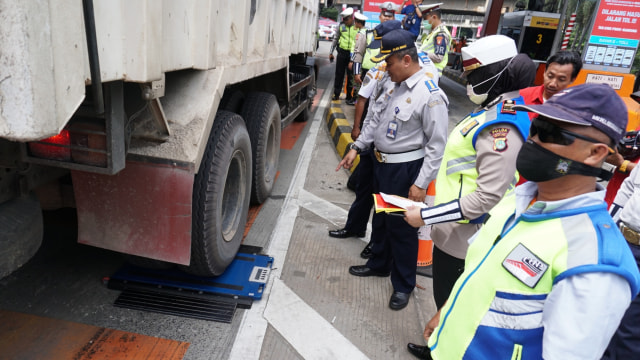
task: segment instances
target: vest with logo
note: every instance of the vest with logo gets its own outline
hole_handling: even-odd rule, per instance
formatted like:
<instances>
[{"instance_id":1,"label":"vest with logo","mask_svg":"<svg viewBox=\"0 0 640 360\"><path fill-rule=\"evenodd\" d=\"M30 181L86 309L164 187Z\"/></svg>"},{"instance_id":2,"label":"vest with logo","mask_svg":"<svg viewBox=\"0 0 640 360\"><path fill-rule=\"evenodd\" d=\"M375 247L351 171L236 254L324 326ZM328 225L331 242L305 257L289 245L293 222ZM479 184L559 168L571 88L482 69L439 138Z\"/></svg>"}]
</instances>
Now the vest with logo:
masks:
<instances>
[{"instance_id":1,"label":"vest with logo","mask_svg":"<svg viewBox=\"0 0 640 360\"><path fill-rule=\"evenodd\" d=\"M465 262L465 270L454 287L448 301L442 309L439 325L428 341L433 359L512 359L517 360L542 359L543 313L545 302L554 284L569 276L592 272L607 272L620 275L629 282L633 298L638 292L638 276L636 263L620 233L608 213L604 202L587 207L536 214L523 214L511 224L515 214L515 194L506 197L491 210L490 216L469 248Z\"/></svg>"},{"instance_id":2,"label":"vest with logo","mask_svg":"<svg viewBox=\"0 0 640 360\"><path fill-rule=\"evenodd\" d=\"M478 135L487 127L496 124L510 124L516 127L524 140L528 137L530 122L527 112L503 112L503 101L495 106L472 113L456 125L448 138L443 157L436 179L436 186L435 205L446 203L460 198L473 192L477 187L476 181L478 174L476 167L476 152L475 145ZM504 94L507 100L514 95L519 97L512 99L518 105L524 104L524 100L515 93ZM512 183L507 192L508 193L514 189L519 177L516 172ZM462 220L458 223L469 223L469 220ZM473 222L482 222L482 217Z\"/></svg>"},{"instance_id":3,"label":"vest with logo","mask_svg":"<svg viewBox=\"0 0 640 360\"><path fill-rule=\"evenodd\" d=\"M373 40L373 35L372 31L367 33L367 47L363 58L362 67L363 69L368 70L374 68L376 64L370 59L374 56L376 56L380 53L380 48L374 49L369 49L368 45L370 45Z\"/></svg>"},{"instance_id":4,"label":"vest with logo","mask_svg":"<svg viewBox=\"0 0 640 360\"><path fill-rule=\"evenodd\" d=\"M425 40L422 50L427 53L434 53L435 47L436 46L434 37L439 34L444 33L446 38L449 39L449 44L447 44L447 48L443 57L442 61L438 63L433 63L441 74L448 62L448 55L450 43L451 36L448 30L444 24L440 24L428 34Z\"/></svg>"},{"instance_id":5,"label":"vest with logo","mask_svg":"<svg viewBox=\"0 0 640 360\"><path fill-rule=\"evenodd\" d=\"M339 44L340 48L347 51L352 52L355 45L355 38L358 31L353 25L348 27L344 24L341 24L339 28L340 33Z\"/></svg>"}]
</instances>

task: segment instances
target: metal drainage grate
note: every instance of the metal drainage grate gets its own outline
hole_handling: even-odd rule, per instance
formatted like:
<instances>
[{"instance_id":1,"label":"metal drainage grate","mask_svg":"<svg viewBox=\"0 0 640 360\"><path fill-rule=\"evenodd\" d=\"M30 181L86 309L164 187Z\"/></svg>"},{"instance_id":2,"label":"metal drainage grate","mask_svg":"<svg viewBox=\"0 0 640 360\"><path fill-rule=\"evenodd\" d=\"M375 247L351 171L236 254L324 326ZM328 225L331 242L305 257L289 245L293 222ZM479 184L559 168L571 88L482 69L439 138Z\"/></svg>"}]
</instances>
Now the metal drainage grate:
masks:
<instances>
[{"instance_id":1,"label":"metal drainage grate","mask_svg":"<svg viewBox=\"0 0 640 360\"><path fill-rule=\"evenodd\" d=\"M121 293L116 300L114 305L119 307L137 310L142 310L171 315L228 323L232 321L237 304L235 302L198 296L195 294L178 294L146 289L125 288Z\"/></svg>"}]
</instances>

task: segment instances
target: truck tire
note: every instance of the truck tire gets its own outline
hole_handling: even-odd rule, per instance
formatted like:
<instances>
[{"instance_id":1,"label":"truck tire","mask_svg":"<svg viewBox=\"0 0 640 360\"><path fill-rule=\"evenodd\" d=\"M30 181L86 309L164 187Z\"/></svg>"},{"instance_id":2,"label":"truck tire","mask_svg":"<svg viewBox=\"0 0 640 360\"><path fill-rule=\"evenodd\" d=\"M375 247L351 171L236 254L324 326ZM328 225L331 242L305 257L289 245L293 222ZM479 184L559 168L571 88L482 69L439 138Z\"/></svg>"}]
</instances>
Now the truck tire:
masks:
<instances>
[{"instance_id":1,"label":"truck tire","mask_svg":"<svg viewBox=\"0 0 640 360\"><path fill-rule=\"evenodd\" d=\"M252 204L260 204L266 201L272 190L278 168L281 136L281 117L279 105L274 95L262 92L254 92L247 95L244 101L242 113L241 114L246 123L252 145L253 169L251 200Z\"/></svg>"},{"instance_id":2,"label":"truck tire","mask_svg":"<svg viewBox=\"0 0 640 360\"><path fill-rule=\"evenodd\" d=\"M216 276L222 274L228 265L233 261L242 241L248 213L251 185L251 169L252 159L250 138L242 118L237 114L225 111L218 111L212 127L210 135L199 170L195 177L193 193L191 263L188 267L181 267L189 273L201 276Z\"/></svg>"},{"instance_id":3,"label":"truck tire","mask_svg":"<svg viewBox=\"0 0 640 360\"><path fill-rule=\"evenodd\" d=\"M26 263L37 251L42 243L43 235L43 219L40 204L35 197L25 197L11 200L1 204L0 205L0 278L5 277Z\"/></svg>"}]
</instances>

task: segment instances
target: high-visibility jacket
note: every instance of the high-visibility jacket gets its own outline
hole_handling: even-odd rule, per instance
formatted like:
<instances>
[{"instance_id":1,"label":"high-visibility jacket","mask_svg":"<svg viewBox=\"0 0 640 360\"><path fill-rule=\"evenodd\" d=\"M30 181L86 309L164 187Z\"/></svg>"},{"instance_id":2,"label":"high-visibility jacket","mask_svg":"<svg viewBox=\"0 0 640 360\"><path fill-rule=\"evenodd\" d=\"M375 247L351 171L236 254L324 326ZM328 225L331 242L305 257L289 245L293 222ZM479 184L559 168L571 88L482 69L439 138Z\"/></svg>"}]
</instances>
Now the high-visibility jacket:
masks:
<instances>
[{"instance_id":1,"label":"high-visibility jacket","mask_svg":"<svg viewBox=\"0 0 640 360\"><path fill-rule=\"evenodd\" d=\"M436 47L446 46L445 47L442 61L434 64L441 74L448 62L448 58L449 48L451 44L451 35L448 30L444 24L440 24L427 35L424 45L421 50L427 53L438 53ZM444 36L444 39L435 39L439 35ZM439 50L442 52L442 49Z\"/></svg>"},{"instance_id":2,"label":"high-visibility jacket","mask_svg":"<svg viewBox=\"0 0 640 360\"><path fill-rule=\"evenodd\" d=\"M469 248L465 262L465 270L454 286L449 300L441 310L440 321L429 341L433 359L457 360L462 359L542 359L543 311L547 297L556 283L569 276L592 272L606 272L620 275L629 282L633 299L638 292L639 280L638 268L626 242L608 213L604 202L578 208L544 212L536 214L524 213L515 220L515 196L513 192L492 209L488 219Z\"/></svg>"},{"instance_id":3,"label":"high-visibility jacket","mask_svg":"<svg viewBox=\"0 0 640 360\"><path fill-rule=\"evenodd\" d=\"M362 68L365 69L371 69L375 67L376 63L370 60L373 56L377 56L380 52L380 48L374 49L370 49L368 46L373 40L373 33L368 31L367 35L367 47L364 56L362 64Z\"/></svg>"},{"instance_id":4,"label":"high-visibility jacket","mask_svg":"<svg viewBox=\"0 0 640 360\"><path fill-rule=\"evenodd\" d=\"M436 179L436 186L435 205L446 203L460 198L473 192L477 187L476 181L478 174L476 167L476 152L475 145L478 135L488 126L500 123L514 125L525 140L528 136L530 125L530 121L526 112L503 112L504 101L495 106L472 113L456 125L448 138L443 157ZM505 95L506 99L510 95L518 96L513 101L518 105L524 104L523 99L516 92ZM518 180L517 171L507 193L513 190ZM468 223L470 220L460 220L459 223ZM482 223L482 217L477 221Z\"/></svg>"},{"instance_id":5,"label":"high-visibility jacket","mask_svg":"<svg viewBox=\"0 0 640 360\"><path fill-rule=\"evenodd\" d=\"M347 27L345 24L341 24L339 28L340 37L339 38L339 47L344 50L352 52L355 45L355 38L359 30L352 26Z\"/></svg>"}]
</instances>

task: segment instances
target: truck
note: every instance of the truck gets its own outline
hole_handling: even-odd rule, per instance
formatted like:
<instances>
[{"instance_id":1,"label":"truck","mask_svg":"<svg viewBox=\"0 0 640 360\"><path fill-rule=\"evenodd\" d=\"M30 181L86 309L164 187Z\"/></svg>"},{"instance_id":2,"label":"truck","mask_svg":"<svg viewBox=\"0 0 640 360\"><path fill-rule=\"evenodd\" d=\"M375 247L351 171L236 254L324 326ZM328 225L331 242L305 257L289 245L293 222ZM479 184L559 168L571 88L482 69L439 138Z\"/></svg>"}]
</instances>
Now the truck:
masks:
<instances>
[{"instance_id":1,"label":"truck","mask_svg":"<svg viewBox=\"0 0 640 360\"><path fill-rule=\"evenodd\" d=\"M43 235L43 210L71 207L76 209L78 242L127 254L132 262L147 266L178 265L183 271L200 276L219 276L233 260L241 244L250 204L260 204L269 197L278 169L281 130L288 122L307 120L315 92L315 60L318 2L311 0L58 0L20 1L0 0L0 205L0 279L23 265L40 247Z\"/></svg>"}]
</instances>

